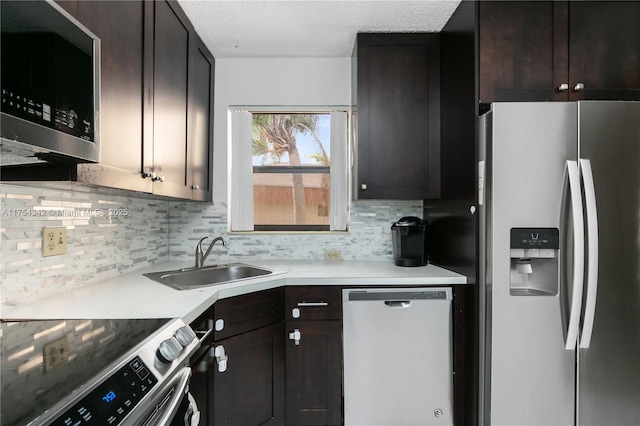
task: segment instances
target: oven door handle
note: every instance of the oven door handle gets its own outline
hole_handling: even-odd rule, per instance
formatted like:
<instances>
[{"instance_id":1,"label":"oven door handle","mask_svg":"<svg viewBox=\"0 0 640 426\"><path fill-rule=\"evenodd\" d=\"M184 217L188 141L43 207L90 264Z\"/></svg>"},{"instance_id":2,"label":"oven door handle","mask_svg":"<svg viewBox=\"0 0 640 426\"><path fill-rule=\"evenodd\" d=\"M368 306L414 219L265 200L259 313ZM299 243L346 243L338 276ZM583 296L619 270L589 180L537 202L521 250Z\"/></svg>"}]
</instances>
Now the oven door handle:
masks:
<instances>
[{"instance_id":1,"label":"oven door handle","mask_svg":"<svg viewBox=\"0 0 640 426\"><path fill-rule=\"evenodd\" d=\"M168 387L173 387L172 395L170 399L159 411L160 417L156 424L162 426L170 424L175 416L183 399L188 391L189 380L191 376L191 369L188 367L184 367L182 371L176 375L176 376Z\"/></svg>"},{"instance_id":2,"label":"oven door handle","mask_svg":"<svg viewBox=\"0 0 640 426\"><path fill-rule=\"evenodd\" d=\"M198 338L200 345L202 345L207 337L213 332L213 328L211 328L205 331L195 331L196 335Z\"/></svg>"}]
</instances>

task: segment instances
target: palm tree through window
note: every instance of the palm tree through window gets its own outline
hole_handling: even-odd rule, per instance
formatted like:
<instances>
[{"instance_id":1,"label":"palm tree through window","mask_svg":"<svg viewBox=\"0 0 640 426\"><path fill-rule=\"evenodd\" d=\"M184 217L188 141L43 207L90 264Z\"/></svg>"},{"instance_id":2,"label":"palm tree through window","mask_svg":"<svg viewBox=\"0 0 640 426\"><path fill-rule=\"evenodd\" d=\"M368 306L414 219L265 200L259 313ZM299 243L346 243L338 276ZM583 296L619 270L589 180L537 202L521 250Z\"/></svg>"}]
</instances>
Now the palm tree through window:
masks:
<instances>
[{"instance_id":1,"label":"palm tree through window","mask_svg":"<svg viewBox=\"0 0 640 426\"><path fill-rule=\"evenodd\" d=\"M330 192L330 115L326 113L252 113L253 194L254 224L256 230L329 230Z\"/></svg>"}]
</instances>

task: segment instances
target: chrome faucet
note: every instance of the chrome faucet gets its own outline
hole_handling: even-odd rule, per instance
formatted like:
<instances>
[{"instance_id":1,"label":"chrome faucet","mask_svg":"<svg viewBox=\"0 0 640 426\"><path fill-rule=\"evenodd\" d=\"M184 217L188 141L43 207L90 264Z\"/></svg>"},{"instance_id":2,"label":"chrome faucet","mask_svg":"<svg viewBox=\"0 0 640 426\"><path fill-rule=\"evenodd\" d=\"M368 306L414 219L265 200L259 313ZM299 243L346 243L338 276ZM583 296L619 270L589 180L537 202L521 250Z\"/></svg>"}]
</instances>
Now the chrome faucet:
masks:
<instances>
[{"instance_id":1,"label":"chrome faucet","mask_svg":"<svg viewBox=\"0 0 640 426\"><path fill-rule=\"evenodd\" d=\"M217 237L213 239L205 253L203 254L202 242L209 237L202 237L196 246L195 257L195 268L202 268L206 259L210 253L212 248L216 242L221 241L224 247L228 245L227 239L221 237Z\"/></svg>"}]
</instances>

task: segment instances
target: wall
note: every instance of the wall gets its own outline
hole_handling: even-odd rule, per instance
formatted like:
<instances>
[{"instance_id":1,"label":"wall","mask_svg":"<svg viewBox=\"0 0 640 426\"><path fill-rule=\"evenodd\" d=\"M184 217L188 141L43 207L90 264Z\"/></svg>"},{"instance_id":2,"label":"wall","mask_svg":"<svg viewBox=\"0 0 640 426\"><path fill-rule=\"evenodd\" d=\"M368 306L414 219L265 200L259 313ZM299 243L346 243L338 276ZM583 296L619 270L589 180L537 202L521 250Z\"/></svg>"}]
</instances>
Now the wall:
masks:
<instances>
[{"instance_id":1,"label":"wall","mask_svg":"<svg viewBox=\"0 0 640 426\"><path fill-rule=\"evenodd\" d=\"M11 185L0 185L0 223L1 243L0 302L7 304L20 304L109 278L167 260L192 261L196 243L202 236L226 236L230 244L226 249L218 245L211 255L211 261L219 260L324 259L324 248L340 249L344 260L392 260L390 225L402 216L423 214L422 201L358 201L352 203L350 232L337 233L281 234L227 234L227 227L227 112L229 105L316 105L347 106L350 102L350 58L308 58L304 59L224 59L216 61L216 76L214 150L214 203L152 200L118 193L103 195L84 187L70 185L63 190ZM43 226L67 226L68 254L44 258L41 253L42 230ZM109 214L109 210L120 210L123 214Z\"/></svg>"},{"instance_id":2,"label":"wall","mask_svg":"<svg viewBox=\"0 0 640 426\"><path fill-rule=\"evenodd\" d=\"M109 278L168 259L169 234L168 219L168 202L124 196L98 194L77 186L69 186L70 190L49 189L1 184L0 189L0 221L1 243L0 302L11 304L18 304ZM42 253L42 228L46 226L65 226L67 230L67 253L63 255L44 257Z\"/></svg>"},{"instance_id":3,"label":"wall","mask_svg":"<svg viewBox=\"0 0 640 426\"><path fill-rule=\"evenodd\" d=\"M229 153L227 135L229 106L350 106L351 65L350 58L295 58L253 59L249 58L227 59L216 59L215 101L214 108L214 201L228 202L227 159Z\"/></svg>"}]
</instances>

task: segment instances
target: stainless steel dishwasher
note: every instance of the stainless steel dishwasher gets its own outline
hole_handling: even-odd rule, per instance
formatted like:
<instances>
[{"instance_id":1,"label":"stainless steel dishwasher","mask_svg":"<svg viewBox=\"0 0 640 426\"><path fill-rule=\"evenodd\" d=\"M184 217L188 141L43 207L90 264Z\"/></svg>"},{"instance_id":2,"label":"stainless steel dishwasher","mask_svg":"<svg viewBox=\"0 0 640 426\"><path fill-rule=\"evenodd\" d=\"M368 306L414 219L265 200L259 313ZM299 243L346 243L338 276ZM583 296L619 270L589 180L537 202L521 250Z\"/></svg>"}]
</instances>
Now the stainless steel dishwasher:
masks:
<instances>
[{"instance_id":1,"label":"stainless steel dishwasher","mask_svg":"<svg viewBox=\"0 0 640 426\"><path fill-rule=\"evenodd\" d=\"M344 392L345 426L370 426L453 425L452 334L452 288L367 288L367 289L343 289Z\"/></svg>"}]
</instances>

